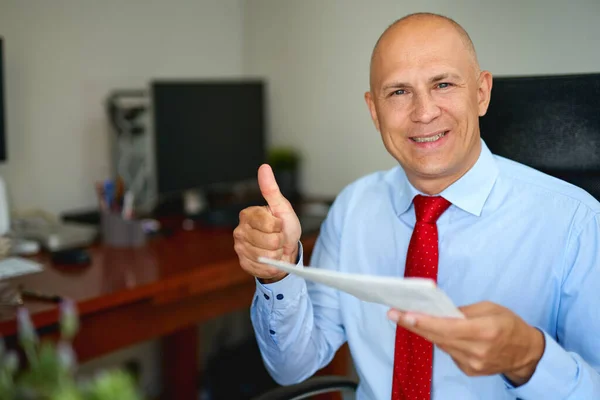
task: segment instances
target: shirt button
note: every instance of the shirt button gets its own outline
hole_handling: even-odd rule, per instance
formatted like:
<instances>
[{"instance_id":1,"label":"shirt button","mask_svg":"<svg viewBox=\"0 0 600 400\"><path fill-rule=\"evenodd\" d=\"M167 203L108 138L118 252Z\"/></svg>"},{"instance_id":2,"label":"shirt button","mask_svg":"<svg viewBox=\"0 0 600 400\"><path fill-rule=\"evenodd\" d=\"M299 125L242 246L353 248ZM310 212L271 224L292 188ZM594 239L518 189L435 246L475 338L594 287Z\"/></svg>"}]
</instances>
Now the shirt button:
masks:
<instances>
[{"instance_id":1,"label":"shirt button","mask_svg":"<svg viewBox=\"0 0 600 400\"><path fill-rule=\"evenodd\" d=\"M275 297L279 300L281 300L285 297L284 296L283 294L279 294Z\"/></svg>"},{"instance_id":2,"label":"shirt button","mask_svg":"<svg viewBox=\"0 0 600 400\"><path fill-rule=\"evenodd\" d=\"M269 332L272 336L273 335L276 333L274 330L269 330Z\"/></svg>"},{"instance_id":3,"label":"shirt button","mask_svg":"<svg viewBox=\"0 0 600 400\"><path fill-rule=\"evenodd\" d=\"M267 300L271 299L270 298L267 294L264 294L264 298Z\"/></svg>"}]
</instances>

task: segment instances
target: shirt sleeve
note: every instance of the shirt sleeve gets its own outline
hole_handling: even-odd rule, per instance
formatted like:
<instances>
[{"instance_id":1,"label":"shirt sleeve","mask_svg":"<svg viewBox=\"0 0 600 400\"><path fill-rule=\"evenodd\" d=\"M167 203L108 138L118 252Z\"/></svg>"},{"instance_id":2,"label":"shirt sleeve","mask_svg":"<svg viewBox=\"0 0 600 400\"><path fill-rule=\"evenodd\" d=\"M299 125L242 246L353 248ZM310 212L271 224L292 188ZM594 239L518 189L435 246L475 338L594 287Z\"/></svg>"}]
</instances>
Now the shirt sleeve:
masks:
<instances>
[{"instance_id":1,"label":"shirt sleeve","mask_svg":"<svg viewBox=\"0 0 600 400\"><path fill-rule=\"evenodd\" d=\"M572 243L567 246L565 275L563 279L557 322L557 334L555 338L545 332L545 351L531 379L525 384L515 388L506 381L509 392L520 399L600 399L600 298L598 294L600 286L600 217L596 214L592 220L587 222L579 234L575 233Z\"/></svg>"},{"instance_id":2,"label":"shirt sleeve","mask_svg":"<svg viewBox=\"0 0 600 400\"><path fill-rule=\"evenodd\" d=\"M290 274L280 281L270 284L262 284L257 281L257 288L251 309L251 318L265 366L275 381L283 385L293 384L307 379L330 362L338 349L346 340L339 309L339 294L335 290L322 285L307 283L303 278ZM337 269L343 208L338 197L327 218L322 225L320 234L314 249L311 264L326 268ZM300 246L298 268L303 268L303 250Z\"/></svg>"}]
</instances>

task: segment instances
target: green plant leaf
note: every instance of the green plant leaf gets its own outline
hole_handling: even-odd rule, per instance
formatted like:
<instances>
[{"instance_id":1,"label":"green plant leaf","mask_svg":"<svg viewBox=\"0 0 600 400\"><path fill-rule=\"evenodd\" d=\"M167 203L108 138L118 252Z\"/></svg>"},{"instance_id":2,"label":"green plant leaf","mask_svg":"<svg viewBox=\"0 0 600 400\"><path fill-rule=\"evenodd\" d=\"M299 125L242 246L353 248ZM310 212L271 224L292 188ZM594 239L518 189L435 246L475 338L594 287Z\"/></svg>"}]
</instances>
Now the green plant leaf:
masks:
<instances>
[{"instance_id":1,"label":"green plant leaf","mask_svg":"<svg viewBox=\"0 0 600 400\"><path fill-rule=\"evenodd\" d=\"M77 333L79 326L78 316L73 303L65 302L61 310L61 339L58 344L51 341L44 341L40 343L27 309L19 309L18 320L20 343L27 356L28 366L20 374L16 375L18 367L18 358L14 352L0 354L0 400L141 400L134 381L130 375L118 369L104 372L88 383L78 382L76 378L76 355L69 340Z\"/></svg>"},{"instance_id":2,"label":"green plant leaf","mask_svg":"<svg viewBox=\"0 0 600 400\"><path fill-rule=\"evenodd\" d=\"M92 383L89 389L89 395L85 399L92 400L110 400L114 399L125 400L141 400L141 398L137 392L132 377L120 370L114 370L100 374Z\"/></svg>"},{"instance_id":3,"label":"green plant leaf","mask_svg":"<svg viewBox=\"0 0 600 400\"><path fill-rule=\"evenodd\" d=\"M270 149L268 153L267 161L274 171L291 170L297 169L299 165L300 161L300 157L298 152L294 149L289 147L275 147Z\"/></svg>"}]
</instances>

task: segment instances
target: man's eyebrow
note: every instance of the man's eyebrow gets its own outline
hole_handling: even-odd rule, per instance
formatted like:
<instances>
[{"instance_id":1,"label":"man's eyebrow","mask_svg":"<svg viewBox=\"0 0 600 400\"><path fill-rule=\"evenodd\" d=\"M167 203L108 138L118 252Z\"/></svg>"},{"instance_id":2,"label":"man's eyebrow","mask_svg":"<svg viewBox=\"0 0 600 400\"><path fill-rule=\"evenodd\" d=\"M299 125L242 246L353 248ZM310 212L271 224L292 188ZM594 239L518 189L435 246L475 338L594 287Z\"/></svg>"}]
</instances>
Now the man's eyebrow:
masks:
<instances>
[{"instance_id":1,"label":"man's eyebrow","mask_svg":"<svg viewBox=\"0 0 600 400\"><path fill-rule=\"evenodd\" d=\"M449 79L460 79L460 76L456 74L452 73L443 73L439 74L434 76L435 77L430 78L429 82L432 83L438 82Z\"/></svg>"},{"instance_id":2,"label":"man's eyebrow","mask_svg":"<svg viewBox=\"0 0 600 400\"><path fill-rule=\"evenodd\" d=\"M382 88L383 91L386 91L390 89L410 88L413 86L408 83L402 82L397 81L395 82L391 82L387 84L385 84Z\"/></svg>"}]
</instances>

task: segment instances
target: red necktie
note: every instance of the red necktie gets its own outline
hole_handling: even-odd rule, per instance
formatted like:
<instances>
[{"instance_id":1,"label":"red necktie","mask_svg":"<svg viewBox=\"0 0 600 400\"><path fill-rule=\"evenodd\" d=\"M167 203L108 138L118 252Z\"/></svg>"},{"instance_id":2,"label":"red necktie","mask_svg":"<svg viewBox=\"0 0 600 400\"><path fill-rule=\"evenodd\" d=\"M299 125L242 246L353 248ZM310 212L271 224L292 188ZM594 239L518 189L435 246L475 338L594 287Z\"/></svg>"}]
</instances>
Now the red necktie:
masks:
<instances>
[{"instance_id":1,"label":"red necktie","mask_svg":"<svg viewBox=\"0 0 600 400\"><path fill-rule=\"evenodd\" d=\"M392 394L392 400L422 400L431 398L432 365L433 357L433 346L431 342L398 326L396 332ZM430 278L437 282L438 260L438 235L436 221L451 203L441 197L428 197L417 195L414 199L414 204L416 216L416 223L411 238L407 254L405 270L405 277L417 277Z\"/></svg>"}]
</instances>

